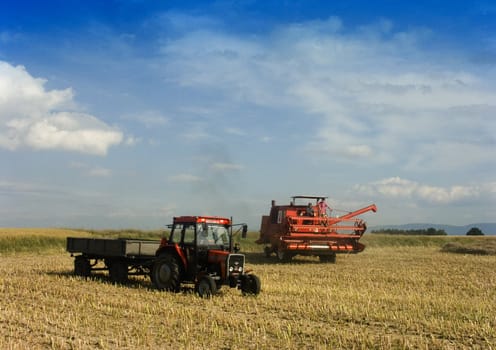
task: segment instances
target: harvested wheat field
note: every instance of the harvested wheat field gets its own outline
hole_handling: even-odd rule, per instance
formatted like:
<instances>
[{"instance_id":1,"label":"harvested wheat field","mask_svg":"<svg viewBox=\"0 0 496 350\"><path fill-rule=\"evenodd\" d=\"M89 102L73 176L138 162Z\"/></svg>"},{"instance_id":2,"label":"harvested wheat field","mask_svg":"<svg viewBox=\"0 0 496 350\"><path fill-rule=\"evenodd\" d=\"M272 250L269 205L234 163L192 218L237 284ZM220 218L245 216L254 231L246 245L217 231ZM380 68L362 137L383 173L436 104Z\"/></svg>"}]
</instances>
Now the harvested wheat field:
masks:
<instances>
[{"instance_id":1,"label":"harvested wheat field","mask_svg":"<svg viewBox=\"0 0 496 350\"><path fill-rule=\"evenodd\" d=\"M219 296L207 300L201 299L188 287L178 294L154 291L148 279L136 278L126 285L116 285L109 283L104 273L88 279L72 276L73 260L60 246L37 253L7 251L0 256L0 288L2 299L0 306L0 349L153 349L160 348L183 349L389 349L496 349L496 256L443 253L438 243L403 246L389 246L380 244L368 235L369 247L360 255L338 256L337 264L323 264L312 258L297 258L291 264L280 264L266 258L246 241L248 264L262 280L262 293L256 297L243 297L239 291L223 287Z\"/></svg>"}]
</instances>

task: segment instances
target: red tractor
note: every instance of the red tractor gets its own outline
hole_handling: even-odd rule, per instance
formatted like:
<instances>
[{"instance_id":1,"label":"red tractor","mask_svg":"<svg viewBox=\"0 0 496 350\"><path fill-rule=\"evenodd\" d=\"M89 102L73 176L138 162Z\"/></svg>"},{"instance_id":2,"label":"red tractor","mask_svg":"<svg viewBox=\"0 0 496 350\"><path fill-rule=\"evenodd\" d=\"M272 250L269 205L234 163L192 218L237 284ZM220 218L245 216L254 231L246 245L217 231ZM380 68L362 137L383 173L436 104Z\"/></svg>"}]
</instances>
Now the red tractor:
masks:
<instances>
[{"instance_id":1,"label":"red tractor","mask_svg":"<svg viewBox=\"0 0 496 350\"><path fill-rule=\"evenodd\" d=\"M328 198L324 196L293 196L291 202L285 205L277 205L273 199L269 215L262 217L260 236L256 243L265 245L264 251L268 257L274 252L281 262L289 262L296 254L318 256L322 262L335 262L337 253L357 253L363 251L365 246L358 242L366 230L366 222L355 217L369 211L376 212L377 208L374 204L341 216L333 216L332 211L324 201Z\"/></svg>"},{"instance_id":2,"label":"red tractor","mask_svg":"<svg viewBox=\"0 0 496 350\"><path fill-rule=\"evenodd\" d=\"M245 268L245 256L238 253L239 249L238 245L233 245L233 226L230 219L217 217L199 216L181 216L174 218L169 239L163 238L156 253L156 258L151 271L151 280L157 289L178 292L182 283L194 283L196 292L202 297L208 297L215 294L224 285L241 290L243 294L259 294L261 287L260 279ZM241 224L237 232L242 230L242 235L246 237L247 225Z\"/></svg>"}]
</instances>

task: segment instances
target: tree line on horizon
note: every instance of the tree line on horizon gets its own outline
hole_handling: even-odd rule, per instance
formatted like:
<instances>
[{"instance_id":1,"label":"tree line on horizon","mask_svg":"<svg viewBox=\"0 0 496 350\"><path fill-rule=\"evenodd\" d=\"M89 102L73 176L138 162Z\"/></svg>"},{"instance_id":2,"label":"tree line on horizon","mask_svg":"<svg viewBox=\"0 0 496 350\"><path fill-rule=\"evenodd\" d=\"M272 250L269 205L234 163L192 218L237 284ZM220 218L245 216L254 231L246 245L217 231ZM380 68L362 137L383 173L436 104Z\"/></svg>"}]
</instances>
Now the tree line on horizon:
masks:
<instances>
[{"instance_id":1,"label":"tree line on horizon","mask_svg":"<svg viewBox=\"0 0 496 350\"><path fill-rule=\"evenodd\" d=\"M447 235L446 231L442 229L437 229L430 227L432 228L422 229L412 229L408 230L394 229L390 229L372 230L371 233L383 234L396 235L417 235L438 236L443 235L443 236Z\"/></svg>"},{"instance_id":2,"label":"tree line on horizon","mask_svg":"<svg viewBox=\"0 0 496 350\"><path fill-rule=\"evenodd\" d=\"M392 229L372 230L371 233L383 234L398 235L416 235L439 236L443 236L447 235L446 231L442 229L436 229L432 227L425 229L414 229L406 230L396 229ZM483 236L484 234L480 229L476 227L472 227L466 234L468 236Z\"/></svg>"}]
</instances>

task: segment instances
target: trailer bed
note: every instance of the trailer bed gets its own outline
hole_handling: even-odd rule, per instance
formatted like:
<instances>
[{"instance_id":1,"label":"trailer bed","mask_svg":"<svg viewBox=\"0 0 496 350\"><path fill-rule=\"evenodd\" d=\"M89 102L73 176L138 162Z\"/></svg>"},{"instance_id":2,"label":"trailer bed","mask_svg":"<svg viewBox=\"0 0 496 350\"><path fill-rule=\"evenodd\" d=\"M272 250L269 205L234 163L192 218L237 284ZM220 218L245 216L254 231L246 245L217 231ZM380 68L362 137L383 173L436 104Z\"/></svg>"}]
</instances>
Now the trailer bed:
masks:
<instances>
[{"instance_id":1,"label":"trailer bed","mask_svg":"<svg viewBox=\"0 0 496 350\"><path fill-rule=\"evenodd\" d=\"M67 237L67 251L71 253L80 253L84 255L95 257L153 257L160 245L160 240L117 239L89 238L71 237Z\"/></svg>"}]
</instances>

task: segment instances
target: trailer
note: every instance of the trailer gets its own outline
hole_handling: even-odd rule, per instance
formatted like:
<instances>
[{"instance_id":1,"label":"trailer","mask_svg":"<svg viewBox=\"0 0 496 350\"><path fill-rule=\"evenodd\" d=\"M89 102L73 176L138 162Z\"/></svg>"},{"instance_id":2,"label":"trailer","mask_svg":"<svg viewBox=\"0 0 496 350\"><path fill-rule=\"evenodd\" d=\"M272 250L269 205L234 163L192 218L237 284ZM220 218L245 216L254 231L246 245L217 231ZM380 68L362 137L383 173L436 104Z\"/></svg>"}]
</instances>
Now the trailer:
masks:
<instances>
[{"instance_id":1,"label":"trailer","mask_svg":"<svg viewBox=\"0 0 496 350\"><path fill-rule=\"evenodd\" d=\"M160 245L160 240L115 239L93 238L67 237L67 250L74 258L74 274L80 276L89 277L93 271L108 270L110 279L112 282L125 283L128 279L128 275L149 275L155 259L155 255ZM103 266L99 263L103 261Z\"/></svg>"}]
</instances>

